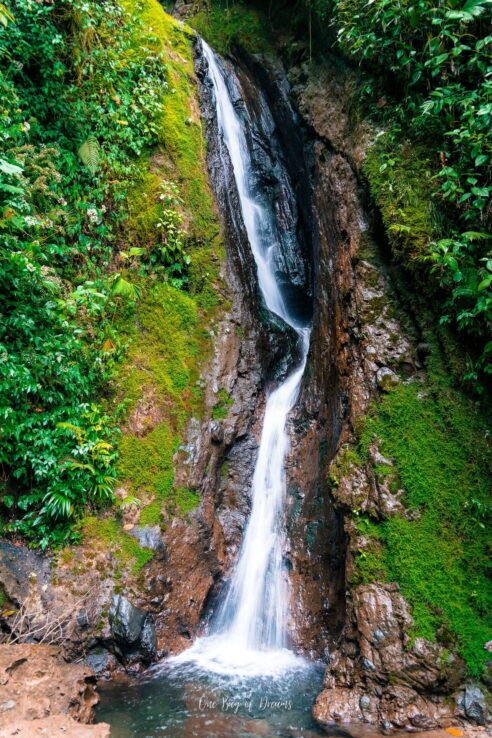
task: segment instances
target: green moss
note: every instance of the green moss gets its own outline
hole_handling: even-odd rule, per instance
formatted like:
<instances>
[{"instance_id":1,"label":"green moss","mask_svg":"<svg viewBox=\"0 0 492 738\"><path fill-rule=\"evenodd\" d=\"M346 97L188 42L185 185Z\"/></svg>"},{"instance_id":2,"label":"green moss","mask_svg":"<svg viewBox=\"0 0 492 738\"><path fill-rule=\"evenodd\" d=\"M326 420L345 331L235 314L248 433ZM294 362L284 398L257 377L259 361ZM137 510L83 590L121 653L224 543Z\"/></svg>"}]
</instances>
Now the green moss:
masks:
<instances>
[{"instance_id":1,"label":"green moss","mask_svg":"<svg viewBox=\"0 0 492 738\"><path fill-rule=\"evenodd\" d=\"M433 348L428 385L415 382L401 384L372 408L362 433L359 452L367 461L369 445L378 438L382 453L394 460L397 473L406 492L405 503L414 513L413 520L398 515L380 524L372 523L363 532L376 544L359 555L358 566L361 579L383 578L399 582L403 593L413 607L416 634L433 640L446 632L467 662L470 674L478 676L488 657L482 646L490 636L490 627L485 618L492 610L492 589L490 583L490 540L487 529L487 519L490 515L490 441L485 412L449 384L436 347ZM377 473L388 473L377 466Z\"/></svg>"},{"instance_id":2,"label":"green moss","mask_svg":"<svg viewBox=\"0 0 492 738\"><path fill-rule=\"evenodd\" d=\"M211 341L199 314L196 302L192 297L166 283L155 283L147 279L140 283L141 297L131 323L121 327L126 333L129 344L128 357L120 372L118 383L126 400L129 412L134 409L137 401L148 391L155 390L162 405L161 411L173 416L173 427L177 430L182 429L182 417L190 412L200 413L203 399L191 386L198 380L202 363L208 356L211 349ZM177 405L170 410L164 406L171 401Z\"/></svg>"},{"instance_id":3,"label":"green moss","mask_svg":"<svg viewBox=\"0 0 492 738\"><path fill-rule=\"evenodd\" d=\"M233 403L233 399L226 390L222 389L217 393L217 401L213 408L212 413L212 419L217 420L223 419L227 417L229 408Z\"/></svg>"},{"instance_id":4,"label":"green moss","mask_svg":"<svg viewBox=\"0 0 492 738\"><path fill-rule=\"evenodd\" d=\"M220 302L220 264L225 254L220 224L207 174L206 155L206 142L202 126L192 54L193 32L184 24L167 14L156 0L123 0L124 6L131 12L137 12L147 32L136 35L135 53L142 57L142 63L159 53L167 68L168 86L162 92L162 113L157 124L158 146L151 156L142 157L140 179L129 194L128 201L129 219L124 231L144 246L154 241L159 211L160 183L166 179L176 182L184 202L183 211L188 238L188 247L192 260L190 270L191 292L196 295L197 304L206 311L215 309Z\"/></svg>"},{"instance_id":5,"label":"green moss","mask_svg":"<svg viewBox=\"0 0 492 738\"><path fill-rule=\"evenodd\" d=\"M263 15L239 2L231 5L226 1L214 3L212 9L199 12L190 19L190 23L197 31L215 50L224 55L231 51L232 46L236 42L253 53L268 52L271 47L268 21Z\"/></svg>"},{"instance_id":6,"label":"green moss","mask_svg":"<svg viewBox=\"0 0 492 738\"><path fill-rule=\"evenodd\" d=\"M363 547L358 550L356 557L356 568L352 575L351 583L354 585L376 581L385 581L387 577L384 555L383 540L383 533L380 526L374 521L365 515L359 516L356 512L354 518L357 530L360 536L362 536L365 543Z\"/></svg>"},{"instance_id":7,"label":"green moss","mask_svg":"<svg viewBox=\"0 0 492 738\"><path fill-rule=\"evenodd\" d=\"M120 440L120 457L118 469L119 483L125 487L127 495L137 497L143 504L140 523L152 525L159 522L163 502L170 511L188 512L189 502L184 502L182 491L173 489L173 457L178 448L189 416L201 416L203 409L203 391L197 384L202 364L211 350L210 338L201 319L194 298L165 283L147 284L128 334L130 344L127 360L121 370L118 383L127 408L128 426ZM147 410L149 427L132 432L134 416L141 402L153 404L152 410Z\"/></svg>"},{"instance_id":8,"label":"green moss","mask_svg":"<svg viewBox=\"0 0 492 738\"><path fill-rule=\"evenodd\" d=\"M330 465L330 481L334 486L338 486L342 478L350 475L354 468L361 466L361 461L357 450L353 446L345 445L339 451L334 462Z\"/></svg>"},{"instance_id":9,"label":"green moss","mask_svg":"<svg viewBox=\"0 0 492 738\"><path fill-rule=\"evenodd\" d=\"M183 516L187 515L197 507L200 501L200 498L196 491L185 488L178 488L175 492L175 500L179 513Z\"/></svg>"},{"instance_id":10,"label":"green moss","mask_svg":"<svg viewBox=\"0 0 492 738\"><path fill-rule=\"evenodd\" d=\"M384 224L393 251L404 259L408 265L417 264L428 252L428 246L435 234L439 220L431 199L433 170L425 152L422 148L408 143L396 144L386 135L381 135L368 151L363 170L368 179L371 191L382 214Z\"/></svg>"},{"instance_id":11,"label":"green moss","mask_svg":"<svg viewBox=\"0 0 492 738\"><path fill-rule=\"evenodd\" d=\"M229 474L230 464L228 460L226 458L221 465L220 469L220 473L221 479L225 480L227 479Z\"/></svg>"},{"instance_id":12,"label":"green moss","mask_svg":"<svg viewBox=\"0 0 492 738\"><path fill-rule=\"evenodd\" d=\"M94 547L102 546L105 551L111 551L121 566L130 567L133 574L137 574L152 558L154 553L151 549L142 548L136 538L131 536L123 530L119 521L113 518L98 518L93 516L87 518L84 522L84 538L87 543L93 543ZM119 578L116 572L115 579Z\"/></svg>"},{"instance_id":13,"label":"green moss","mask_svg":"<svg viewBox=\"0 0 492 738\"><path fill-rule=\"evenodd\" d=\"M364 584L376 581L385 581L387 578L384 554L384 549L382 545L371 540L365 548L357 553L357 567L352 584Z\"/></svg>"},{"instance_id":14,"label":"green moss","mask_svg":"<svg viewBox=\"0 0 492 738\"><path fill-rule=\"evenodd\" d=\"M0 589L0 608L3 608L7 601L7 598L5 592L1 586Z\"/></svg>"}]
</instances>

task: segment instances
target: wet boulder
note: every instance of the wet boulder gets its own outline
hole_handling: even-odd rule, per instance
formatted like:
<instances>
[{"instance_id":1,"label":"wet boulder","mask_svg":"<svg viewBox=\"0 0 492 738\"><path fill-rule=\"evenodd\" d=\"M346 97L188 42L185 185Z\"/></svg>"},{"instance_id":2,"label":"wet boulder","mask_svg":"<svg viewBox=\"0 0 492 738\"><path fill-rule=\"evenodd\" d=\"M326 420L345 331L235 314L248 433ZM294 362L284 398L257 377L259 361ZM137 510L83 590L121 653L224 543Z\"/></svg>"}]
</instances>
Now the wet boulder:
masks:
<instances>
[{"instance_id":1,"label":"wet boulder","mask_svg":"<svg viewBox=\"0 0 492 738\"><path fill-rule=\"evenodd\" d=\"M463 702L464 711L467 718L481 725L485 725L487 712L488 712L484 694L478 686L468 684L465 688Z\"/></svg>"},{"instance_id":2,"label":"wet boulder","mask_svg":"<svg viewBox=\"0 0 492 738\"><path fill-rule=\"evenodd\" d=\"M109 617L112 636L117 654L125 664L132 664L138 662L148 664L156 657L157 645L155 625L152 615L134 606L124 597L120 595L113 595Z\"/></svg>"}]
</instances>

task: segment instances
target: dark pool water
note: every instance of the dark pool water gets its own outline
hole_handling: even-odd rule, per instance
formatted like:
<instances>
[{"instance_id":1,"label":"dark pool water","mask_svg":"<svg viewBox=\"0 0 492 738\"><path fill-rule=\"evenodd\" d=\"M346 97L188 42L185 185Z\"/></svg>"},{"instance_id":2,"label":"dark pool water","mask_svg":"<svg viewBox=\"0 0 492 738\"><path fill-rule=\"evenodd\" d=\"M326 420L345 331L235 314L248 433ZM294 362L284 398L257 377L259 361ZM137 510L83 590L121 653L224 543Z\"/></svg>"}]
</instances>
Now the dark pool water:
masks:
<instances>
[{"instance_id":1,"label":"dark pool water","mask_svg":"<svg viewBox=\"0 0 492 738\"><path fill-rule=\"evenodd\" d=\"M317 728L311 717L311 706L322 684L323 669L315 664L278 677L234 677L203 673L191 664L165 665L128 685L115 682L100 686L101 702L97 712L97 720L111 724L111 738L316 738L325 734Z\"/></svg>"}]
</instances>

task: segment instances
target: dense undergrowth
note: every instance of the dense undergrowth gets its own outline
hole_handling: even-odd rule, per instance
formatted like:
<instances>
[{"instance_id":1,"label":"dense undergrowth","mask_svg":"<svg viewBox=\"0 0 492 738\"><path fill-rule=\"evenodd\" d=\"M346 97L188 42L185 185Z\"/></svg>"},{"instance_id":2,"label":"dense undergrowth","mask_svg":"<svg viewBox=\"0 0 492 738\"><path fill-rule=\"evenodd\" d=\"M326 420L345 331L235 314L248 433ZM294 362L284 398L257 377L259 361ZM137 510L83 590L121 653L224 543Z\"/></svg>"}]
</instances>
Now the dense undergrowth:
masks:
<instances>
[{"instance_id":1,"label":"dense undergrowth","mask_svg":"<svg viewBox=\"0 0 492 738\"><path fill-rule=\"evenodd\" d=\"M204 325L220 302L217 289L221 252L220 233L206 176L203 136L198 112L193 107L191 33L163 12L156 0L112 0L106 3L76 0L57 4L13 0L0 7L0 83L1 87L0 226L3 243L0 252L0 402L3 530L45 546L75 540L79 535L73 525L88 505L95 508L113 501L116 480L139 505L157 498L133 470L146 438L133 438L124 419L144 395L160 390L162 405L155 433L172 437L160 462L172 487L171 452L183 427L183 414L199 406L197 382L199 362L208 354ZM197 340L187 346L187 316L192 314ZM178 490L178 508L187 511L194 497ZM178 356L161 348L178 340L182 348ZM179 396L176 412L166 409Z\"/></svg>"}]
</instances>

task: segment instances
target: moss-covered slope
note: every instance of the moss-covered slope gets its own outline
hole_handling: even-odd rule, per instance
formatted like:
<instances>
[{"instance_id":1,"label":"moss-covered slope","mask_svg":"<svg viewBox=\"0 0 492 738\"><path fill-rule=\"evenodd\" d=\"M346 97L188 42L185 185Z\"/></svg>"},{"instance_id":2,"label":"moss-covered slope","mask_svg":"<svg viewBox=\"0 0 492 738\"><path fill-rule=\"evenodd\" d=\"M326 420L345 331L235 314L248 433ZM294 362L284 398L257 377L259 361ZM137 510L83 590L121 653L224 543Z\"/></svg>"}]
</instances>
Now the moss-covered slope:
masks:
<instances>
[{"instance_id":1,"label":"moss-covered slope","mask_svg":"<svg viewBox=\"0 0 492 738\"><path fill-rule=\"evenodd\" d=\"M159 272L141 273L136 282L139 297L133 311L119 322L127 347L126 355L114 379L115 406L122 405L124 409L117 472L117 505L124 511L138 510L137 517L141 525L163 524L163 504L168 515L186 514L198 504L198 497L194 491L174 487L173 456L182 442L187 423L191 416L200 417L204 410L200 373L210 355L212 344L209 329L224 303L219 273L223 254L221 229L207 176L206 145L202 128L192 56L193 33L187 27L164 12L157 0L125 1L124 5L133 16L137 12L142 24L140 33L135 38L135 52L143 66L150 55L158 53L165 61L168 84L162 91L161 112L157 125L158 144L152 152L141 157L138 176L124 205L128 214L119 236L122 251L137 247L149 252L159 243L162 217L162 186L169 182L176 183L180 196L174 204L183 219L190 262L187 290L181 289ZM108 512L105 520L90 518L84 526L85 543L99 542L113 550L120 557L139 567L151 557L151 552L142 553L136 542L124 528L123 519L113 520L114 512Z\"/></svg>"}]
</instances>

